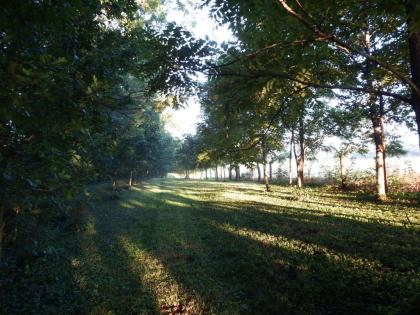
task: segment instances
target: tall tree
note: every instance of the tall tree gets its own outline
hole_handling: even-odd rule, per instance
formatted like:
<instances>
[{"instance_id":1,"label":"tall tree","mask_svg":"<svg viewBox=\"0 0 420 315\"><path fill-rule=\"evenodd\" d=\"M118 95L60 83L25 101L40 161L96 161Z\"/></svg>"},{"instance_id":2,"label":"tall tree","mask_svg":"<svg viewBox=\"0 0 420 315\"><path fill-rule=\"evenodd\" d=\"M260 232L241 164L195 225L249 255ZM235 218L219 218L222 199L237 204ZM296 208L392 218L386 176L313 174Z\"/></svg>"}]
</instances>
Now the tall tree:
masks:
<instances>
[{"instance_id":1,"label":"tall tree","mask_svg":"<svg viewBox=\"0 0 420 315\"><path fill-rule=\"evenodd\" d=\"M420 6L416 0L396 1L377 0L373 1L294 1L290 0L268 1L208 0L212 14L222 23L227 23L240 41L240 53L228 52L233 58L222 66L216 67L217 73L227 75L239 75L251 77L273 77L285 80L289 80L320 89L340 89L370 95L389 97L401 104L409 104L416 115L417 126L420 127L420 114L419 99L420 91L418 79L419 59L419 25L416 21L420 19ZM370 65L376 77L387 77L394 84L386 86L361 84L354 75L354 69L359 67L365 58ZM373 49L366 51L366 35L368 35ZM303 65L312 75L299 74ZM242 64L242 68L231 66L238 63Z\"/></svg>"}]
</instances>

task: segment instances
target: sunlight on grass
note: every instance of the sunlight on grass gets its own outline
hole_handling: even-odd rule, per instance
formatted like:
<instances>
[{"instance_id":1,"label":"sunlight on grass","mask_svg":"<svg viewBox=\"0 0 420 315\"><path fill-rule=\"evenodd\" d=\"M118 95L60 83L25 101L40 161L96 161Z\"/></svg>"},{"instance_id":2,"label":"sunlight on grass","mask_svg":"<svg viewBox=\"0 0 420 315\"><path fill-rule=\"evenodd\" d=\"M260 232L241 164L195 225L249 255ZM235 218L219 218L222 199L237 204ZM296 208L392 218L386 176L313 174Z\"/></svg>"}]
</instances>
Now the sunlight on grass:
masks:
<instances>
[{"instance_id":1,"label":"sunlight on grass","mask_svg":"<svg viewBox=\"0 0 420 315\"><path fill-rule=\"evenodd\" d=\"M363 265L370 268L374 267L381 268L382 266L379 261L371 261L366 259L362 259L356 256L352 256L348 254L344 254L330 249L324 246L318 244L314 244L278 235L277 236L250 229L240 229L227 223L218 225L211 221L211 224L225 231L235 235L248 238L259 242L264 245L269 246L280 247L292 252L299 253L311 256L323 254L329 259L338 262L342 262L346 260L356 265Z\"/></svg>"},{"instance_id":2,"label":"sunlight on grass","mask_svg":"<svg viewBox=\"0 0 420 315\"><path fill-rule=\"evenodd\" d=\"M259 204L258 210L272 213L282 211L286 208L301 210L303 209L316 212L314 210L321 212L322 215L329 214L339 217L351 218L360 221L369 222L373 220L386 224L397 226L406 225L408 220L411 225L420 225L420 212L411 210L412 208L403 206L396 210L394 206L385 204L381 205L354 202L334 199L337 195L328 194L329 199L325 200L317 195L317 191L311 191L303 198L299 196L293 188L287 187L274 187L272 193L266 193L262 191L248 189L249 185L238 184L234 185L225 184L225 189L221 189L223 192L219 194L217 200L236 202L240 201L244 202L254 202ZM234 189L239 187L244 190L238 191Z\"/></svg>"},{"instance_id":3,"label":"sunlight on grass","mask_svg":"<svg viewBox=\"0 0 420 315\"><path fill-rule=\"evenodd\" d=\"M138 275L139 281L155 295L155 298L161 308L187 304L186 300L187 294L183 291L181 287L166 269L162 262L137 246L126 237L120 237L120 243L131 259L131 269L133 273ZM189 299L188 303L190 306L198 303L193 299Z\"/></svg>"},{"instance_id":4,"label":"sunlight on grass","mask_svg":"<svg viewBox=\"0 0 420 315\"><path fill-rule=\"evenodd\" d=\"M134 208L134 205L132 204L137 204L135 205L140 206L140 203L138 201L132 200L133 201L129 201L132 203L124 202L120 202L120 205L121 207L130 209Z\"/></svg>"},{"instance_id":5,"label":"sunlight on grass","mask_svg":"<svg viewBox=\"0 0 420 315\"><path fill-rule=\"evenodd\" d=\"M126 208L130 208L131 209L135 207L142 207L146 206L140 201L136 199L131 199L127 202L121 202L120 205Z\"/></svg>"},{"instance_id":6,"label":"sunlight on grass","mask_svg":"<svg viewBox=\"0 0 420 315\"><path fill-rule=\"evenodd\" d=\"M168 200L168 199L164 201L166 204L174 206L185 207L190 207L190 205L186 204L187 203L172 200Z\"/></svg>"}]
</instances>

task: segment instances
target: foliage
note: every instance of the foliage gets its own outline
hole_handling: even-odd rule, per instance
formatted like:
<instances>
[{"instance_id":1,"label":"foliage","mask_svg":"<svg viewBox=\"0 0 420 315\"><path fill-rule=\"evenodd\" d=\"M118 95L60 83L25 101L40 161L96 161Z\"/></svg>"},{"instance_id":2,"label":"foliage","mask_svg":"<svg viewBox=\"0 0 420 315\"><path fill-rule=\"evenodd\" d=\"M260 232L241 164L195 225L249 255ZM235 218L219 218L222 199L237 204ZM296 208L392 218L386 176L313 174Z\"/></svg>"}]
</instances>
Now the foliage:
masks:
<instances>
[{"instance_id":1,"label":"foliage","mask_svg":"<svg viewBox=\"0 0 420 315\"><path fill-rule=\"evenodd\" d=\"M178 147L176 151L176 164L175 166L177 170L182 172L186 171L186 178L190 177L189 176L189 171L194 170L197 166L197 140L194 136L188 135L182 141Z\"/></svg>"},{"instance_id":2,"label":"foliage","mask_svg":"<svg viewBox=\"0 0 420 315\"><path fill-rule=\"evenodd\" d=\"M3 79L0 86L0 187L0 245L5 235L10 241L10 230L18 214L30 213L42 203L44 209L53 205L60 211L68 211L76 205L82 189L88 182L111 177L124 176L135 170L140 177L163 176L172 166L173 142L163 130L154 98L157 94L162 99L172 98L179 102L180 94L188 94L194 90L192 75L178 64L191 67L199 63L198 58L210 53L203 41L195 41L188 32L173 24L166 24L160 12L160 1L110 0L111 1L91 0L87 1L10 1L2 5L0 44L0 72Z\"/></svg>"}]
</instances>

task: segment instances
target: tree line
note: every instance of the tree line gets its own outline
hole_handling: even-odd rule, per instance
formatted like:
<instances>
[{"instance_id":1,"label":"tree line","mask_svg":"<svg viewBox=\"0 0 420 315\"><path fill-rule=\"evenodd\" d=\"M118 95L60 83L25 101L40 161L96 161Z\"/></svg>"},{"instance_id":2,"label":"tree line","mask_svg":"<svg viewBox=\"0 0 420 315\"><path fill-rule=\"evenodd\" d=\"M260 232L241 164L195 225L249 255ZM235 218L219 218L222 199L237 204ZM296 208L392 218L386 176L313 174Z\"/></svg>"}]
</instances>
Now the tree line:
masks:
<instances>
[{"instance_id":1,"label":"tree line","mask_svg":"<svg viewBox=\"0 0 420 315\"><path fill-rule=\"evenodd\" d=\"M164 176L173 166L177 142L165 131L159 112L166 106L179 106L183 96L193 91L194 85L190 74L179 70L179 65L190 66L198 58L209 54L210 45L204 45L204 40L194 40L190 33L173 23L166 22L161 3L157 1L113 0L64 1L4 1L0 15L0 70L2 79L0 86L0 246L17 244L20 234L30 237L29 226L35 224L40 213L70 218L83 201L83 191L87 185L105 180L112 184L114 193L117 189L117 180L123 178L131 185L133 181L151 177Z\"/></svg>"},{"instance_id":2,"label":"tree line","mask_svg":"<svg viewBox=\"0 0 420 315\"><path fill-rule=\"evenodd\" d=\"M271 153L288 146L296 161L298 186L303 187L305 160L315 158L320 149L334 150L341 162L352 152L366 153L368 140L372 141L375 147L376 191L378 199L385 200L387 196L386 156L403 152L401 145L386 125L390 123L405 124L410 128L419 127L420 67L420 4L414 0L394 1L271 1L209 0L203 2L209 6L212 16L221 24L228 25L235 37L235 42L226 43L217 59L204 70L211 77L203 88L201 97L206 119L199 133L205 148L199 157L201 161L212 161L225 160L234 165L258 161L265 166ZM325 136L334 136L340 139L338 147L325 147L324 142ZM345 186L345 175L343 170L342 182Z\"/></svg>"}]
</instances>

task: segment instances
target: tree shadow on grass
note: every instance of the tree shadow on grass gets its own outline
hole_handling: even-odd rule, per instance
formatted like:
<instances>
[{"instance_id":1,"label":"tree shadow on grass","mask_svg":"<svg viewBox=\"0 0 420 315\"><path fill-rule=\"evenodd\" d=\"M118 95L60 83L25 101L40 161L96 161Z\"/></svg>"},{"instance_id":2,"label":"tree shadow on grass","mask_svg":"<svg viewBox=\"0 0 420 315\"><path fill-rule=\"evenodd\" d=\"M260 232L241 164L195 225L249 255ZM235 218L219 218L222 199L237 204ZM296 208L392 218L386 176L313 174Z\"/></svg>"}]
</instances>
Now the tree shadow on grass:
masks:
<instances>
[{"instance_id":1,"label":"tree shadow on grass","mask_svg":"<svg viewBox=\"0 0 420 315\"><path fill-rule=\"evenodd\" d=\"M65 221L53 221L49 216L47 222L40 221L39 228L46 229L42 244L38 245L39 251L30 253L24 261L20 261L16 266L0 266L0 314L150 314L159 312L154 293L143 286L139 278L142 272L133 268L132 260L125 249L121 247L120 238L125 232L125 227L129 226L138 217L132 215L127 211L121 213L115 212L116 201L108 201L91 211L87 212L85 225L67 225Z\"/></svg>"},{"instance_id":2,"label":"tree shadow on grass","mask_svg":"<svg viewBox=\"0 0 420 315\"><path fill-rule=\"evenodd\" d=\"M140 280L143 274L143 270L136 268L129 254L121 245L121 239L125 236L128 227L136 221L137 217L127 210L123 212L115 206L117 202L111 202L91 212L86 230L80 241L80 253L75 259L74 272L80 290L85 297L86 302L83 306L83 313L92 314L149 314L158 312L158 308L155 294L144 286Z\"/></svg>"},{"instance_id":3,"label":"tree shadow on grass","mask_svg":"<svg viewBox=\"0 0 420 315\"><path fill-rule=\"evenodd\" d=\"M413 272L418 275L419 252L416 246L420 236L400 228L377 223L364 222L327 215L313 214L310 210L282 207L268 212L260 209L268 205L256 203L203 202L170 193L152 193L145 191L137 195L143 205L138 213L143 219L128 236L133 244L143 249L160 261L185 292L201 303L201 311L220 313L377 313L402 311L414 297L419 284L413 277ZM145 232L138 234L139 228Z\"/></svg>"},{"instance_id":4,"label":"tree shadow on grass","mask_svg":"<svg viewBox=\"0 0 420 315\"><path fill-rule=\"evenodd\" d=\"M318 196L322 198L330 198L342 200L351 202L382 206L405 207L412 207L420 204L420 193L414 192L410 194L396 193L392 193L388 194L388 200L384 201L379 201L376 196L376 195L371 192L359 191L348 191L350 192L342 191L337 191L336 194L332 193L319 193Z\"/></svg>"},{"instance_id":5,"label":"tree shadow on grass","mask_svg":"<svg viewBox=\"0 0 420 315\"><path fill-rule=\"evenodd\" d=\"M143 188L123 192L119 200L97 200L96 207L89 212L85 228L78 233L60 233L52 249L30 266L30 271L21 273L20 284L7 296L15 302L2 305L1 313L49 314L53 313L94 314L212 313L239 314L310 314L401 313L410 309L420 288L419 278L420 270L419 231L377 222L369 222L363 217L343 217L330 211L314 210L300 203L283 206L254 201L218 201L211 197L221 188L204 182L155 181L144 184ZM236 191L233 182L228 191ZM251 194L260 194L253 188Z\"/></svg>"},{"instance_id":6,"label":"tree shadow on grass","mask_svg":"<svg viewBox=\"0 0 420 315\"><path fill-rule=\"evenodd\" d=\"M203 202L170 193L157 193L143 192L142 195L150 200L146 202L145 207L154 207L160 203L166 203L170 206L164 209L170 212L175 207L193 207L185 210L192 211L192 217L199 219L203 217L209 217L220 222L236 223L241 228L254 230L275 235L280 235L320 245L339 252L353 255L363 258L377 260L389 268L401 267L398 263L402 258L407 259L408 266L415 265L420 265L420 249L417 245L420 235L418 229L399 227L379 222L368 222L366 218L360 217L345 217L326 211L292 207L269 205L257 202Z\"/></svg>"}]
</instances>

